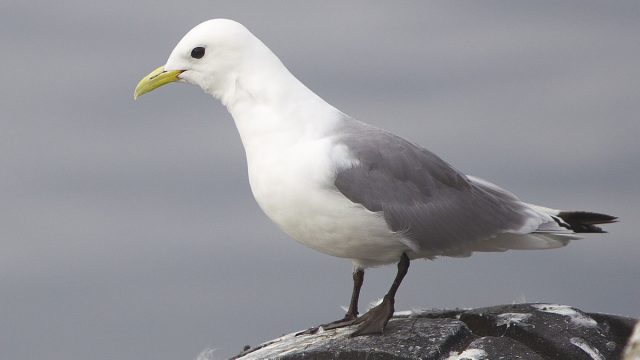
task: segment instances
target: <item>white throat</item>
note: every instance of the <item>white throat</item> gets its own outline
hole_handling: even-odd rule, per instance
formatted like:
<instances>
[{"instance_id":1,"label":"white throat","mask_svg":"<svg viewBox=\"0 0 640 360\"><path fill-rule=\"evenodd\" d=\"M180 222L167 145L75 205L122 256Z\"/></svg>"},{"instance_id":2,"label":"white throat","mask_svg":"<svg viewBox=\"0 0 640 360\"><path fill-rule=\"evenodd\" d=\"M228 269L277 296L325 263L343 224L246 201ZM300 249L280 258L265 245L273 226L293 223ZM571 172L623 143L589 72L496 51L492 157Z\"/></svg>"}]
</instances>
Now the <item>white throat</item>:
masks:
<instances>
[{"instance_id":1,"label":"white throat","mask_svg":"<svg viewBox=\"0 0 640 360\"><path fill-rule=\"evenodd\" d=\"M205 90L224 104L234 119L250 163L261 152L289 147L299 142L323 137L342 118L343 114L319 97L293 76L277 57L266 46L256 39L258 43L243 63L237 65L235 71L228 72L222 77L218 78L219 83L215 86Z\"/></svg>"}]
</instances>

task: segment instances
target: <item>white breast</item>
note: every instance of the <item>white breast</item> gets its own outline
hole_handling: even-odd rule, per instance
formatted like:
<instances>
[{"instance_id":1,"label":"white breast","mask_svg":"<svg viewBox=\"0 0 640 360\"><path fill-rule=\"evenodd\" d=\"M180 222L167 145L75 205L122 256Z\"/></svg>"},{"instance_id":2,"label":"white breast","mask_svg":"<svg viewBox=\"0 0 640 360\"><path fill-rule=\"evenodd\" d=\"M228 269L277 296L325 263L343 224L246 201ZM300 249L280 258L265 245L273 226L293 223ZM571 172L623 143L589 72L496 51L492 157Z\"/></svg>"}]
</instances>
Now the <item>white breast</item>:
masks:
<instances>
[{"instance_id":1,"label":"white breast","mask_svg":"<svg viewBox=\"0 0 640 360\"><path fill-rule=\"evenodd\" d=\"M336 167L349 166L350 159L343 145L334 145L330 137L317 140L299 142L290 147L270 147L254 154L248 154L249 178L252 190L257 202L270 219L295 240L318 251L334 256L353 259L358 263L369 265L396 262L402 252L407 251L407 247L398 240L399 236L389 230L381 214L371 212L360 205L352 202L343 196L334 185Z\"/></svg>"},{"instance_id":2,"label":"white breast","mask_svg":"<svg viewBox=\"0 0 640 360\"><path fill-rule=\"evenodd\" d=\"M344 146L335 144L332 136L346 116L315 95L289 74L289 81L280 82L273 93L267 92L252 93L244 84L251 83L250 79L238 82L234 93L237 99L226 104L236 124L246 152L251 189L259 205L270 219L295 240L318 251L334 256L352 259L357 265L368 266L395 262L409 248L401 242L398 235L390 231L382 215L370 211L344 197L333 184L338 169L353 165L353 160Z\"/></svg>"}]
</instances>

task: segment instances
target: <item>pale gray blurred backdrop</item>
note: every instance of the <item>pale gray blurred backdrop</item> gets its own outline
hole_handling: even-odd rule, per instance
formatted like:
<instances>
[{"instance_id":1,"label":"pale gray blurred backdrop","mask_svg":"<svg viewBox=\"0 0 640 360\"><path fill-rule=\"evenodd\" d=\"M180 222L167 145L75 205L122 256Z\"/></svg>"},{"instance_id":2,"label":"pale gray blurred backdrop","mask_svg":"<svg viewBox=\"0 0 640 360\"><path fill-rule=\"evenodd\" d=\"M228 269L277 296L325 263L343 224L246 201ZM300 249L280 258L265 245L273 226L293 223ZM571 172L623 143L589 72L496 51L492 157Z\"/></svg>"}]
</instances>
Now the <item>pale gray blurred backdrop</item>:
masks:
<instances>
[{"instance_id":1,"label":"pale gray blurred backdrop","mask_svg":"<svg viewBox=\"0 0 640 360\"><path fill-rule=\"evenodd\" d=\"M209 18L226 17L241 21L277 53L295 75L336 107L361 120L386 128L426 147L465 172L486 178L518 194L523 200L558 208L593 210L618 215L623 222L607 227L609 234L591 236L560 250L479 254L470 258L415 261L398 295L397 310L426 307L478 307L520 301L566 303L588 311L640 316L639 156L640 68L640 5L637 1L435 2L411 1L262 1L3 1L0 5L1 72L0 103L0 359L94 360L193 359L203 348L216 348L215 357L231 356L243 346L341 317L351 290L350 262L311 251L286 237L260 212L248 188L243 150L232 120L224 108L195 86L169 85L134 102L131 95L138 80L164 62L177 41L193 26ZM395 274L395 266L367 271L362 300L364 304L383 295Z\"/></svg>"}]
</instances>

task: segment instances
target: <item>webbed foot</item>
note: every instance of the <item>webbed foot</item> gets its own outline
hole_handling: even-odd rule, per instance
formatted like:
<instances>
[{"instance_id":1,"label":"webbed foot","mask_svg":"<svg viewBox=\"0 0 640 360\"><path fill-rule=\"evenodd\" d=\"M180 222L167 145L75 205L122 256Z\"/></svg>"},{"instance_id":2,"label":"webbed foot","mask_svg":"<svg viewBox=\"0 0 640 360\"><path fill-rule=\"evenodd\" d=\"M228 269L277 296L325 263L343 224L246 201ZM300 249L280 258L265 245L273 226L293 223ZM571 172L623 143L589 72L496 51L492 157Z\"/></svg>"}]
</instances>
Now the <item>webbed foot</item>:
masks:
<instances>
[{"instance_id":1,"label":"webbed foot","mask_svg":"<svg viewBox=\"0 0 640 360\"><path fill-rule=\"evenodd\" d=\"M380 304L370 310L359 318L352 322L354 324L360 324L357 330L353 332L350 336L353 337L376 334L382 334L389 320L393 316L394 310L394 299L387 295Z\"/></svg>"}]
</instances>

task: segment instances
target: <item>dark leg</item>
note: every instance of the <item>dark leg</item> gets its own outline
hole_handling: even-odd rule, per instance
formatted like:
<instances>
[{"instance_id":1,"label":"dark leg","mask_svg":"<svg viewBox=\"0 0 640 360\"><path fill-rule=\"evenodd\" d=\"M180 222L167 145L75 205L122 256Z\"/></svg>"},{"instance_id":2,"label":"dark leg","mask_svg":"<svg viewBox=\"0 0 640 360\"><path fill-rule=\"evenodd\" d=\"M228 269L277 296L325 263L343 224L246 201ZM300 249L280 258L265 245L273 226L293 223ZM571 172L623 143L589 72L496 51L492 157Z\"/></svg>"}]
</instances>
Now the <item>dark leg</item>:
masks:
<instances>
[{"instance_id":1,"label":"dark leg","mask_svg":"<svg viewBox=\"0 0 640 360\"><path fill-rule=\"evenodd\" d=\"M381 303L353 322L355 324L361 324L355 332L351 334L351 337L373 334L378 334L382 333L390 318L393 316L394 310L395 295L403 279L407 273L410 263L410 261L407 255L403 253L398 264L398 272L389 290Z\"/></svg>"},{"instance_id":2,"label":"dark leg","mask_svg":"<svg viewBox=\"0 0 640 360\"><path fill-rule=\"evenodd\" d=\"M357 320L359 312L358 311L358 306L360 291L363 283L364 277L364 270L358 269L353 271L353 287L351 299L349 308L343 319L321 325L320 326L327 330L348 326L354 323L355 320Z\"/></svg>"},{"instance_id":3,"label":"dark leg","mask_svg":"<svg viewBox=\"0 0 640 360\"><path fill-rule=\"evenodd\" d=\"M345 321L356 319L359 313L358 310L358 306L360 291L363 283L364 277L364 270L360 269L355 269L353 273L353 287L351 299L349 308L343 320Z\"/></svg>"},{"instance_id":4,"label":"dark leg","mask_svg":"<svg viewBox=\"0 0 640 360\"><path fill-rule=\"evenodd\" d=\"M347 326L353 323L353 322L357 317L359 313L358 308L359 297L364 278L364 269L355 269L352 275L353 279L353 287L351 299L348 311L342 319L308 329L296 334L297 335L316 333L321 326L326 330Z\"/></svg>"}]
</instances>

